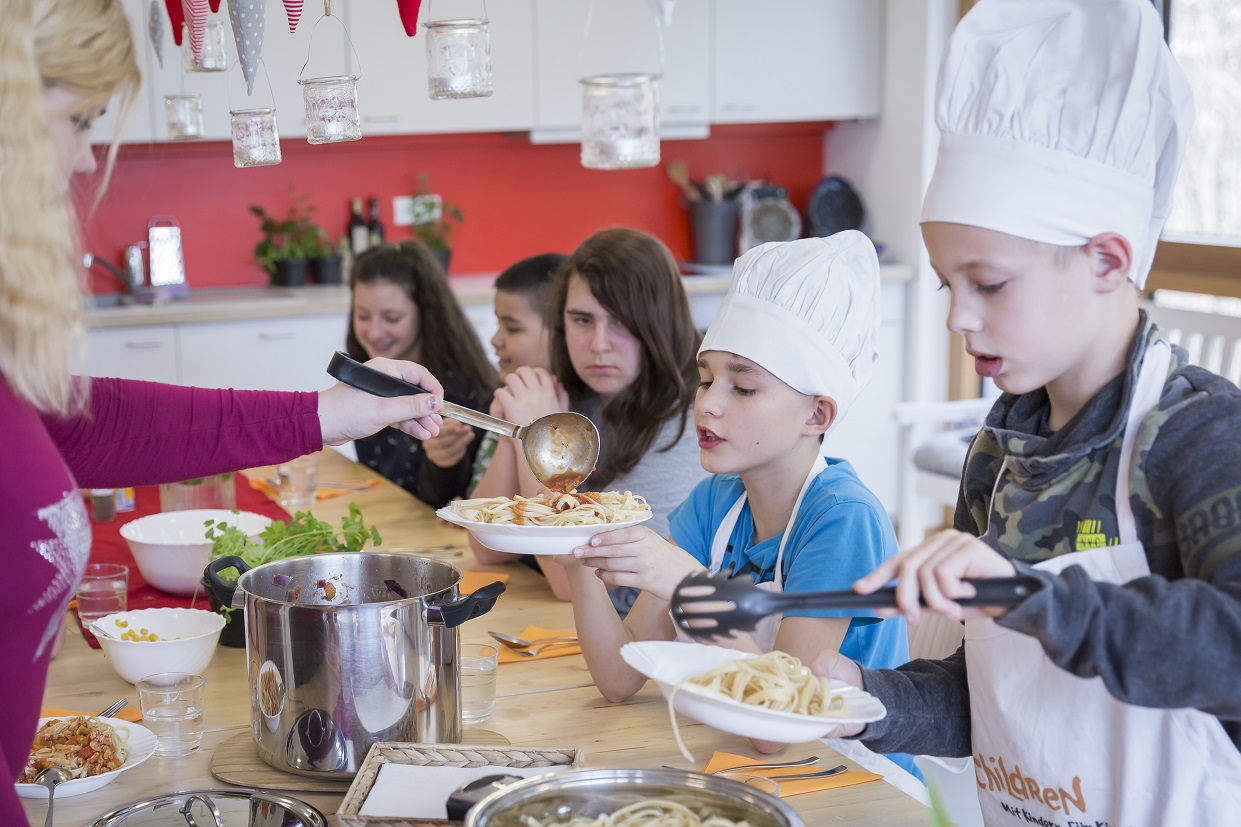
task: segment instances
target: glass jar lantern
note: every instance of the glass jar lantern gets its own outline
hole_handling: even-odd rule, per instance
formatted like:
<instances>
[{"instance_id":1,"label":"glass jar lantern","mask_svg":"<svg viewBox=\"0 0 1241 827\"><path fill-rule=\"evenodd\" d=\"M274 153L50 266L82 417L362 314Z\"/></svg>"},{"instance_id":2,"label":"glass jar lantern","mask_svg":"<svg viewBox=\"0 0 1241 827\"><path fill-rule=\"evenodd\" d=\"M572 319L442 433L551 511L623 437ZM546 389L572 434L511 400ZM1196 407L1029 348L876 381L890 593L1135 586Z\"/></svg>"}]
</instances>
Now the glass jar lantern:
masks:
<instances>
[{"instance_id":1,"label":"glass jar lantern","mask_svg":"<svg viewBox=\"0 0 1241 827\"><path fill-rule=\"evenodd\" d=\"M241 110L231 110L230 116L234 166L241 168L280 164L282 159L279 137L274 108L254 108Z\"/></svg>"},{"instance_id":2,"label":"glass jar lantern","mask_svg":"<svg viewBox=\"0 0 1241 827\"><path fill-rule=\"evenodd\" d=\"M202 103L201 98L197 93L178 93L165 95L164 100L168 136L170 140L186 140L202 138L205 133Z\"/></svg>"},{"instance_id":3,"label":"glass jar lantern","mask_svg":"<svg viewBox=\"0 0 1241 827\"><path fill-rule=\"evenodd\" d=\"M659 112L657 87L658 75L643 73L596 75L583 78L581 165L589 169L612 170L656 166L660 160L658 117Z\"/></svg>"},{"instance_id":4,"label":"glass jar lantern","mask_svg":"<svg viewBox=\"0 0 1241 827\"><path fill-rule=\"evenodd\" d=\"M362 136L357 102L356 85L357 77L349 75L301 79L307 122L307 141L312 144L330 143L359 140Z\"/></svg>"},{"instance_id":5,"label":"glass jar lantern","mask_svg":"<svg viewBox=\"0 0 1241 827\"><path fill-rule=\"evenodd\" d=\"M183 41L184 69L188 72L223 72L227 70L225 31L222 20L208 20L205 26L198 59L195 61L188 24L183 24Z\"/></svg>"},{"instance_id":6,"label":"glass jar lantern","mask_svg":"<svg viewBox=\"0 0 1241 827\"><path fill-rule=\"evenodd\" d=\"M493 90L489 26L487 19L458 19L427 22L427 57L429 96L433 99L454 99L492 96Z\"/></svg>"}]
</instances>

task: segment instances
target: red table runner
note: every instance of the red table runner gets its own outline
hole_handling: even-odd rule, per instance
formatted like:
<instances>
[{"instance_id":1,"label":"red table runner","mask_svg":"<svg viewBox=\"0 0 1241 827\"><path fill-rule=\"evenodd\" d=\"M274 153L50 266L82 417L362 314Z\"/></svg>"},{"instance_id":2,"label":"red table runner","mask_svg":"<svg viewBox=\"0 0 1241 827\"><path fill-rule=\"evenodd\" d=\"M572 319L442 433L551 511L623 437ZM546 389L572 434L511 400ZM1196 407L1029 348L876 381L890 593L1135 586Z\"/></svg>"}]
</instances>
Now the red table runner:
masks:
<instances>
[{"instance_id":1,"label":"red table runner","mask_svg":"<svg viewBox=\"0 0 1241 827\"><path fill-rule=\"evenodd\" d=\"M167 607L196 608L207 608L207 596L201 593L196 597L172 595L154 588L143 579L127 543L120 534L121 527L131 521L160 511L159 486L148 486L135 488L135 507L133 511L118 513L116 520L92 523L91 563L119 563L129 567L127 609ZM286 522L290 515L260 491L251 488L247 479L241 474L234 474L237 510L251 512ZM99 646L93 635L78 623L84 636L94 649Z\"/></svg>"}]
</instances>

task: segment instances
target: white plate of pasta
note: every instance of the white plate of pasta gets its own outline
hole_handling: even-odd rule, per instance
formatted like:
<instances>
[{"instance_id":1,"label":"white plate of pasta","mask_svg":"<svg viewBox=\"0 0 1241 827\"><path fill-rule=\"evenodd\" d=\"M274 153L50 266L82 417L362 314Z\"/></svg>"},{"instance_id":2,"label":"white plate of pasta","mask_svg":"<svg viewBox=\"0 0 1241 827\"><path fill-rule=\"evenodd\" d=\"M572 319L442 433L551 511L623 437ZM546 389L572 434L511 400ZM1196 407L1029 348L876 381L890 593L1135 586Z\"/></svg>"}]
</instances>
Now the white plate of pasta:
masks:
<instances>
[{"instance_id":1,"label":"white plate of pasta","mask_svg":"<svg viewBox=\"0 0 1241 827\"><path fill-rule=\"evenodd\" d=\"M64 716L55 718L40 718L35 744L22 777L32 776L47 766L55 764L80 775L56 785L56 799L90 792L112 782L121 773L147 760L155 751L157 738L150 730L138 724L120 719ZM25 798L46 799L49 791L40 784L17 782L15 786L18 795ZM99 750L87 750L87 757L83 757L82 744L98 745ZM120 766L102 771L97 770L116 764L118 758ZM98 774L84 775L92 770ZM93 770L87 764L96 764Z\"/></svg>"},{"instance_id":2,"label":"white plate of pasta","mask_svg":"<svg viewBox=\"0 0 1241 827\"><path fill-rule=\"evenodd\" d=\"M669 641L645 641L628 643L620 651L627 664L658 683L671 708L689 718L729 733L771 741L795 743L819 740L840 724L871 722L883 718L887 710L877 698L847 683L816 677L794 657L775 651L762 656L717 646Z\"/></svg>"},{"instance_id":3,"label":"white plate of pasta","mask_svg":"<svg viewBox=\"0 0 1241 827\"><path fill-rule=\"evenodd\" d=\"M652 517L651 509L643 498L627 492L590 492L552 495L544 497L503 497L454 501L436 512L441 519L465 527L482 545L500 552L519 554L567 555L575 548L587 544L592 536L601 532L641 524Z\"/></svg>"}]
</instances>

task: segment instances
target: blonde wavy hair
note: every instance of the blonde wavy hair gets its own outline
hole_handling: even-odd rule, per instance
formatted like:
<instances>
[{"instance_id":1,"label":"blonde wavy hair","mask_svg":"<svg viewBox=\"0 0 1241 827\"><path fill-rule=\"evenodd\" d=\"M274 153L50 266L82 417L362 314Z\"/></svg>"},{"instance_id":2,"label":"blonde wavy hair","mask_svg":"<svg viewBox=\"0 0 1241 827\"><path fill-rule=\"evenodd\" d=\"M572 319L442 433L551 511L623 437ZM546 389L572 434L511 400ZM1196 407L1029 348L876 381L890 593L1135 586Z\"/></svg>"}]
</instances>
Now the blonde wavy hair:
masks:
<instances>
[{"instance_id":1,"label":"blonde wavy hair","mask_svg":"<svg viewBox=\"0 0 1241 827\"><path fill-rule=\"evenodd\" d=\"M102 111L117 94L121 110L116 132L131 108L141 82L130 28L119 0L0 0L0 369L13 392L41 412L62 414L81 408L88 386L71 375L74 355L81 355L83 336L80 299L85 279L73 200L51 142L43 95L46 88L57 87L79 94L80 102L71 115L89 117ZM101 194L115 162L117 135L112 136L99 189Z\"/></svg>"}]
</instances>

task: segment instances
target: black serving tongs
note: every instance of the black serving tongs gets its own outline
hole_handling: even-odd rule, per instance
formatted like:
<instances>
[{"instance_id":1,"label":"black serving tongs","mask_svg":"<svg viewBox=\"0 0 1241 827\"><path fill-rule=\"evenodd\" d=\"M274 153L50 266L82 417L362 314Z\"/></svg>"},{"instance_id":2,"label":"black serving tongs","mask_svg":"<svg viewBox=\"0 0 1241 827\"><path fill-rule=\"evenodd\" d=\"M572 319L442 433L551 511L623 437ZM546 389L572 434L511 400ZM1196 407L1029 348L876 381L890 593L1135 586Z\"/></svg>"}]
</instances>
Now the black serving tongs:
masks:
<instances>
[{"instance_id":1,"label":"black serving tongs","mask_svg":"<svg viewBox=\"0 0 1241 827\"><path fill-rule=\"evenodd\" d=\"M790 593L774 593L761 590L752 583L741 579L730 579L726 572L715 575L700 573L686 577L676 586L671 599L671 614L678 628L695 638L706 639L729 636L735 632L753 630L765 616L801 609L846 609L896 607L896 587L881 588L870 594L860 594L848 590ZM966 580L975 588L976 596L955 600L961 606L1014 606L1041 588L1041 582L1037 578L1026 576Z\"/></svg>"}]
</instances>

